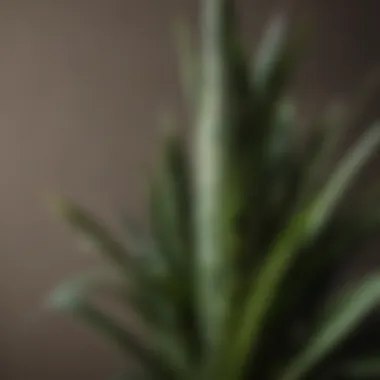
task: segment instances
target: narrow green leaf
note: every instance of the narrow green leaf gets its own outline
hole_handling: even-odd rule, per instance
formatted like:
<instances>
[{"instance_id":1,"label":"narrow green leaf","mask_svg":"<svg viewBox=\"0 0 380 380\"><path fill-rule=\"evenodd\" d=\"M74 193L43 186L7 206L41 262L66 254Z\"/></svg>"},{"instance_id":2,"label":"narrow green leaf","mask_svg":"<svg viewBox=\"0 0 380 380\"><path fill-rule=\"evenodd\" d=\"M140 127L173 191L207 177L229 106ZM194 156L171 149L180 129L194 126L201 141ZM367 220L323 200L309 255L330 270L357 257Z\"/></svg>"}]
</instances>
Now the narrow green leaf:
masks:
<instances>
[{"instance_id":1,"label":"narrow green leaf","mask_svg":"<svg viewBox=\"0 0 380 380\"><path fill-rule=\"evenodd\" d=\"M260 195L258 199L260 214L260 222L263 228L262 235L267 232L267 238L271 239L288 216L289 212L294 211L295 207L294 202L297 196L297 190L299 171L299 164L297 161L297 143L295 139L296 127L296 122L295 107L287 100L279 102L276 115L274 118L272 127L268 134L268 139L263 157L262 165L264 168L262 183L260 185Z\"/></svg>"},{"instance_id":2,"label":"narrow green leaf","mask_svg":"<svg viewBox=\"0 0 380 380\"><path fill-rule=\"evenodd\" d=\"M117 347L129 357L132 355L147 371L172 378L172 374L162 360L158 359L157 355L148 345L148 343L143 343L143 339L127 329L99 308L88 301L76 286L69 282L60 286L51 296L50 303L53 308L60 310L73 316L83 321L86 325L105 338L112 344Z\"/></svg>"},{"instance_id":3,"label":"narrow green leaf","mask_svg":"<svg viewBox=\"0 0 380 380\"><path fill-rule=\"evenodd\" d=\"M157 170L151 189L151 226L153 230L154 239L160 254L165 256L174 272L172 273L188 277L186 273L190 268L188 264L189 255L188 252L191 247L190 228L192 219L191 212L191 193L188 164L182 143L179 137L171 133L166 137L163 154L162 161Z\"/></svg>"},{"instance_id":4,"label":"narrow green leaf","mask_svg":"<svg viewBox=\"0 0 380 380\"><path fill-rule=\"evenodd\" d=\"M143 359L143 364L149 363L150 357L148 350L141 346L140 338L136 337L98 308L90 303L75 284L69 282L58 287L51 297L50 304L54 309L60 310L73 316L77 317L85 322L89 326L105 337L127 354L135 353L138 359Z\"/></svg>"},{"instance_id":5,"label":"narrow green leaf","mask_svg":"<svg viewBox=\"0 0 380 380\"><path fill-rule=\"evenodd\" d=\"M380 305L380 275L374 275L355 285L352 289L343 294L339 297L335 297L332 301L333 305L323 318L317 322L314 333L305 347L284 372L280 379L283 380L300 380L322 360L347 339L354 330L369 314L372 311Z\"/></svg>"},{"instance_id":6,"label":"narrow green leaf","mask_svg":"<svg viewBox=\"0 0 380 380\"><path fill-rule=\"evenodd\" d=\"M102 295L102 294L106 295L108 299L114 299L117 303L126 302L130 294L131 286L129 279L114 274L116 273L97 270L89 270L74 276L63 284L60 287L56 294L66 292L72 294L78 293L83 296Z\"/></svg>"},{"instance_id":7,"label":"narrow green leaf","mask_svg":"<svg viewBox=\"0 0 380 380\"><path fill-rule=\"evenodd\" d=\"M231 273L233 269L230 262L231 255L230 248L230 232L227 228L227 220L232 216L224 214L226 198L225 189L228 182L229 145L230 141L229 137L232 126L231 121L231 95L230 90L232 61L230 56L231 26L230 20L233 6L233 2L226 0L207 0L204 4L202 22L202 43L201 70L202 86L196 130L194 160L195 158L194 173L196 198L194 225L196 248L196 276L194 280L197 287L197 297L199 304L197 309L201 323L202 335L205 341L205 347L211 350L216 347L220 338L221 330L224 323L230 297Z\"/></svg>"},{"instance_id":8,"label":"narrow green leaf","mask_svg":"<svg viewBox=\"0 0 380 380\"><path fill-rule=\"evenodd\" d=\"M268 254L266 259L257 275L253 279L243 311L237 317L236 324L237 332L226 359L228 374L232 378L238 378L249 353L256 350L263 328L265 319L275 297L281 286L282 281L290 269L302 246L318 236L324 224L329 220L342 196L356 177L359 170L375 152L380 142L380 126L377 124L370 129L347 155L332 174L331 178L314 202L291 219L287 228L278 236Z\"/></svg>"},{"instance_id":9,"label":"narrow green leaf","mask_svg":"<svg viewBox=\"0 0 380 380\"><path fill-rule=\"evenodd\" d=\"M338 105L334 105L333 107L329 107L325 113L323 113L320 119L316 121L316 130L312 135L312 140L307 148L311 151L306 153L308 157L304 166L304 178L301 187L301 201L307 201L316 195L321 188L333 164L335 156L339 153L338 149L342 141L343 135L346 129L344 124L346 115L343 108Z\"/></svg>"},{"instance_id":10,"label":"narrow green leaf","mask_svg":"<svg viewBox=\"0 0 380 380\"><path fill-rule=\"evenodd\" d=\"M129 250L134 253L133 262L132 294L130 296L130 301L134 309L145 323L149 326L163 330L169 328L173 332L177 324L178 314L178 309L184 301L184 286L178 282L178 276L171 274L176 270L169 267L167 257L160 252L159 247L155 246L153 239L143 232L136 224L123 217L123 224L127 232ZM186 282L185 277L182 282Z\"/></svg>"},{"instance_id":11,"label":"narrow green leaf","mask_svg":"<svg viewBox=\"0 0 380 380\"><path fill-rule=\"evenodd\" d=\"M93 246L95 250L124 272L129 272L131 270L130 265L130 256L122 243L118 241L100 221L91 213L80 206L68 200L60 199L56 199L53 205L54 209L59 216L69 223L69 225Z\"/></svg>"},{"instance_id":12,"label":"narrow green leaf","mask_svg":"<svg viewBox=\"0 0 380 380\"><path fill-rule=\"evenodd\" d=\"M326 219L335 209L336 204L340 201L341 197L350 185L352 181L356 179L357 175L361 169L377 151L380 141L380 123L376 123L373 127L368 130L359 141L346 155L341 161L336 170L332 172L331 177L315 203L313 207L313 213L310 212L308 228L312 230L318 230Z\"/></svg>"},{"instance_id":13,"label":"narrow green leaf","mask_svg":"<svg viewBox=\"0 0 380 380\"><path fill-rule=\"evenodd\" d=\"M168 268L166 259L162 255L155 243L153 236L146 232L135 222L125 215L122 217L122 226L125 233L125 244L133 256L134 263L137 268L139 275L144 277L144 279L161 277L167 275Z\"/></svg>"},{"instance_id":14,"label":"narrow green leaf","mask_svg":"<svg viewBox=\"0 0 380 380\"><path fill-rule=\"evenodd\" d=\"M306 35L305 31L297 30L291 30L289 26L288 21L284 16L278 14L269 25L261 41L255 58L252 77L254 89L257 95L267 103L274 103L279 97L293 75L298 63Z\"/></svg>"},{"instance_id":15,"label":"narrow green leaf","mask_svg":"<svg viewBox=\"0 0 380 380\"><path fill-rule=\"evenodd\" d=\"M256 90L260 92L266 91L270 89L270 85L273 80L273 78L278 70L279 63L283 60L283 56L287 53L288 38L289 38L287 21L286 23L285 17L277 16L269 25L260 43L254 64L253 79Z\"/></svg>"}]
</instances>

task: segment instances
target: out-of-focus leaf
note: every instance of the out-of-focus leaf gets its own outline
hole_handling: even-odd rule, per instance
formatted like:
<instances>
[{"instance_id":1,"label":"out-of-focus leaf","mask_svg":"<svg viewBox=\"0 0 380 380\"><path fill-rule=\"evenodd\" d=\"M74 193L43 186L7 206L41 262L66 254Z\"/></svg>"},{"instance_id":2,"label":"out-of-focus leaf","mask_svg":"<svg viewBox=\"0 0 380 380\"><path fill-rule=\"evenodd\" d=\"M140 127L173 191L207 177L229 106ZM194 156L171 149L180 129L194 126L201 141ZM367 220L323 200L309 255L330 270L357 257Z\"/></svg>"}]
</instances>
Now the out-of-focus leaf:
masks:
<instances>
[{"instance_id":1,"label":"out-of-focus leaf","mask_svg":"<svg viewBox=\"0 0 380 380\"><path fill-rule=\"evenodd\" d=\"M243 48L233 0L206 0L202 9L201 55L194 51L188 29L177 30L182 85L190 107L190 117L196 124L192 169L184 145L174 133L165 134L163 152L152 182L150 204L150 229L147 235L127 221L127 241L118 240L91 214L70 202L58 203L58 211L112 263L122 270L122 276L104 283L103 278L83 276L59 289L52 299L53 306L77 317L122 349L126 357L134 356L147 373L144 379L189 380L273 379L298 380L305 374L312 380L331 380L347 358L376 352L377 347L362 343L372 329L356 330L354 336L349 334L376 304L370 283L338 300L315 325L335 273L365 243L376 234L379 216L375 212L376 197L366 207L360 200L358 210L348 198L348 207L341 201L360 169L375 150L380 139L379 126L369 132L328 177L339 137L330 139L321 133L310 156L299 150L296 139L298 120L285 98L288 84L296 70L303 37L289 29L285 19L277 18L268 30L252 67ZM100 290L132 307L141 322L134 331L90 299ZM329 132L336 119L323 122ZM144 327L140 334L147 338L141 341L137 328Z\"/></svg>"},{"instance_id":2,"label":"out-of-focus leaf","mask_svg":"<svg viewBox=\"0 0 380 380\"><path fill-rule=\"evenodd\" d=\"M291 30L287 19L283 16L277 15L269 25L262 39L257 53L255 57L252 79L255 91L261 99L265 99L266 103L273 103L281 94L286 84L290 81L295 70L303 48L305 37L305 30Z\"/></svg>"},{"instance_id":3,"label":"out-of-focus leaf","mask_svg":"<svg viewBox=\"0 0 380 380\"><path fill-rule=\"evenodd\" d=\"M312 319L324 304L336 282L337 275L347 263L358 254L365 244L378 234L380 225L379 214L377 220L373 219L371 215L366 212L358 213L347 212L342 215L335 215L323 233L311 245L301 252L295 263L289 272L269 314L263 334L266 340L261 340L253 373L257 374L261 367L265 366L266 370L274 367L275 357L283 358L292 356L304 342L312 326Z\"/></svg>"},{"instance_id":4,"label":"out-of-focus leaf","mask_svg":"<svg viewBox=\"0 0 380 380\"><path fill-rule=\"evenodd\" d=\"M291 170L288 183L295 187L297 183L298 164L295 160L282 162L282 168L275 172L268 173L270 159L268 155L275 152L281 142L285 142L291 134L284 131L286 126L296 127L289 122L292 117L289 104L283 100L286 85L294 73L299 56L302 49L302 40L300 31L290 30L285 17L276 17L269 26L262 40L253 64L253 69L251 81L251 91L249 119L244 124L244 150L245 154L241 160L236 166L242 170L246 183L245 193L241 196L246 203L243 208L246 215L242 215L246 225L245 229L245 235L250 242L245 245L258 251L265 252L265 244L272 239L280 221L286 212L282 210L278 213L279 221L273 221L273 214L268 209L272 202L289 195L296 196L295 188L285 188L286 184L281 180L281 184L272 184L276 174L283 173L282 179L288 174L286 170ZM291 209L292 201L291 197L282 203L287 204ZM295 154L294 146L291 153ZM250 173L249 177L245 173Z\"/></svg>"},{"instance_id":5,"label":"out-of-focus leaf","mask_svg":"<svg viewBox=\"0 0 380 380\"><path fill-rule=\"evenodd\" d=\"M321 320L317 321L314 333L305 347L284 372L280 377L281 380L298 380L302 378L315 366L348 338L353 331L374 309L380 305L380 275L373 275L355 286L338 297L334 297L328 310Z\"/></svg>"},{"instance_id":6,"label":"out-of-focus leaf","mask_svg":"<svg viewBox=\"0 0 380 380\"><path fill-rule=\"evenodd\" d=\"M256 90L262 93L271 89L270 85L276 76L280 76L278 66L283 59L283 56L288 54L287 48L288 42L288 28L287 21L282 17L277 16L268 27L265 34L262 39L254 63L253 80Z\"/></svg>"},{"instance_id":7,"label":"out-of-focus leaf","mask_svg":"<svg viewBox=\"0 0 380 380\"><path fill-rule=\"evenodd\" d=\"M156 245L152 236L146 232L135 222L125 215L124 215L122 219L123 230L125 231L125 244L133 257L133 259L137 268L140 276L142 276L146 279L166 276L168 268L166 259L165 259Z\"/></svg>"},{"instance_id":8,"label":"out-of-focus leaf","mask_svg":"<svg viewBox=\"0 0 380 380\"><path fill-rule=\"evenodd\" d=\"M141 231L141 229L128 219L123 218L123 223L127 232L128 247L134 254L134 264L133 281L131 286L132 290L130 295L131 303L142 319L150 326L154 326L154 328L165 329L169 328L174 329L177 322L179 305L183 302L184 294L184 290L178 285L176 276L173 276L169 270L167 258L163 257L158 249L154 244L151 238Z\"/></svg>"},{"instance_id":9,"label":"out-of-focus leaf","mask_svg":"<svg viewBox=\"0 0 380 380\"><path fill-rule=\"evenodd\" d=\"M70 226L92 245L96 251L124 272L129 272L131 269L130 255L125 248L122 243L117 240L99 220L91 213L80 206L68 200L61 199L57 199L53 204L54 209L58 215L70 224Z\"/></svg>"},{"instance_id":10,"label":"out-of-focus leaf","mask_svg":"<svg viewBox=\"0 0 380 380\"><path fill-rule=\"evenodd\" d=\"M304 163L304 177L301 187L301 201L308 201L317 194L325 182L334 162L335 156L338 152L339 145L342 141L343 133L345 130L345 112L344 108L338 105L334 105L333 107L329 107L327 110L316 123L316 129L312 134L312 140L308 152L306 152L307 159Z\"/></svg>"},{"instance_id":11,"label":"out-of-focus leaf","mask_svg":"<svg viewBox=\"0 0 380 380\"><path fill-rule=\"evenodd\" d=\"M194 223L196 262L195 282L198 303L197 309L206 351L210 352L214 350L221 338L221 334L230 302L233 271L231 245L231 230L228 224L232 217L230 208L226 211L225 203L229 201L227 197L230 169L227 165L230 161L231 133L233 126L232 119L234 111L233 106L233 94L229 91L232 80L231 75L234 69L230 54L233 35L232 2L226 0L205 2L201 21L202 33L202 47L201 70L202 89L196 124L194 161L195 213Z\"/></svg>"},{"instance_id":12,"label":"out-of-focus leaf","mask_svg":"<svg viewBox=\"0 0 380 380\"><path fill-rule=\"evenodd\" d=\"M187 160L179 137L170 133L166 138L162 160L152 184L151 191L150 207L151 213L151 226L153 230L153 234L157 248L161 255L165 255L172 270L173 275L184 275L188 277L186 272L192 268L188 265L189 255L188 251L191 247L190 230L192 220L191 209L191 191L189 179L189 170Z\"/></svg>"},{"instance_id":13,"label":"out-of-focus leaf","mask_svg":"<svg viewBox=\"0 0 380 380\"><path fill-rule=\"evenodd\" d=\"M104 311L90 302L85 297L76 286L69 282L60 286L51 296L50 303L53 308L60 310L73 316L81 320L88 326L126 354L138 360L142 367L153 374L158 374L164 376L168 376L168 379L173 378L172 370L158 356L149 346L149 343L143 343L143 338L136 335L136 333L132 332L110 316Z\"/></svg>"},{"instance_id":14,"label":"out-of-focus leaf","mask_svg":"<svg viewBox=\"0 0 380 380\"><path fill-rule=\"evenodd\" d=\"M69 283L63 284L52 294L50 301L51 306L55 309L64 311L64 312L79 318L83 320L85 323L112 342L112 344L116 344L120 349L128 354L133 354L145 364L150 363L150 356L149 351L142 344L141 339L128 331L118 323L114 321L111 317L89 302L76 286L76 284Z\"/></svg>"},{"instance_id":15,"label":"out-of-focus leaf","mask_svg":"<svg viewBox=\"0 0 380 380\"><path fill-rule=\"evenodd\" d=\"M368 358L353 359L342 366L341 374L346 378L356 380L354 379L364 380L362 379L371 380L375 380L380 378L380 352L377 356L367 357Z\"/></svg>"},{"instance_id":16,"label":"out-of-focus leaf","mask_svg":"<svg viewBox=\"0 0 380 380\"><path fill-rule=\"evenodd\" d=\"M269 132L262 164L264 168L262 175L264 176L260 185L260 195L258 201L259 204L261 229L260 234L263 239L262 247L267 248L267 244L272 240L285 221L289 216L289 212L294 212L299 180L299 162L296 161L297 157L297 143L295 139L296 118L294 105L287 100L279 102L273 122Z\"/></svg>"},{"instance_id":17,"label":"out-of-focus leaf","mask_svg":"<svg viewBox=\"0 0 380 380\"><path fill-rule=\"evenodd\" d=\"M97 270L89 270L74 276L61 285L60 291L73 294L77 293L83 296L94 296L105 295L108 299L112 299L119 303L126 303L130 294L131 288L129 279L124 277L118 276L117 273Z\"/></svg>"},{"instance_id":18,"label":"out-of-focus leaf","mask_svg":"<svg viewBox=\"0 0 380 380\"><path fill-rule=\"evenodd\" d=\"M373 127L368 130L364 135L346 155L339 164L336 170L332 172L331 177L319 196L313 206L313 213L310 213L308 217L309 223L308 227L312 230L319 230L328 216L332 214L335 209L336 204L340 201L341 197L350 185L356 178L360 170L377 151L380 141L380 124L376 123Z\"/></svg>"},{"instance_id":19,"label":"out-of-focus leaf","mask_svg":"<svg viewBox=\"0 0 380 380\"><path fill-rule=\"evenodd\" d=\"M257 275L253 278L243 312L236 316L236 324L237 332L231 346L226 359L228 374L233 378L238 378L248 354L257 347L265 323L265 319L284 278L288 272L298 254L301 247L312 239L316 238L333 213L342 196L356 177L359 170L375 152L380 141L380 126L376 125L370 129L347 155L332 174L331 178L319 195L308 207L293 216L287 228L280 234L267 254L266 258Z\"/></svg>"}]
</instances>

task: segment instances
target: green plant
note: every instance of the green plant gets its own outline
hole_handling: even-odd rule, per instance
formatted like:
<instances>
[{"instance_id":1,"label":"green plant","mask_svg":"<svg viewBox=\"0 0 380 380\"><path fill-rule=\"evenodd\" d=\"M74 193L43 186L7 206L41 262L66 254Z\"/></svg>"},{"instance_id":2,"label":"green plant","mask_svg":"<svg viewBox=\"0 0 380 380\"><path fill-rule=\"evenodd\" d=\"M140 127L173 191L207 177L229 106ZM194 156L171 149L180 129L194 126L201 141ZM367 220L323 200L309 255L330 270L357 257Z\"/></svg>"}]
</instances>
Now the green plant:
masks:
<instances>
[{"instance_id":1,"label":"green plant","mask_svg":"<svg viewBox=\"0 0 380 380\"><path fill-rule=\"evenodd\" d=\"M150 233L145 233L129 222L125 224L128 239L118 239L88 211L69 201L60 200L54 204L60 215L87 239L117 269L110 279L93 274L82 276L59 287L51 298L54 306L79 318L116 344L129 357L136 359L138 372L125 374L126 379L181 379L227 380L250 379L275 380L380 378L379 328L371 320L380 301L380 275L377 271L336 289L332 286L338 271L374 237L379 227L379 193L372 198L360 196L360 192L348 193L364 164L376 153L380 140L380 125L376 124L335 164L335 155L340 137L336 133L347 121L348 113L328 112L319 120L306 148L299 144L295 108L286 95L289 82L296 67L301 40L279 18L272 24L252 64L247 58L238 34L232 0L205 0L200 59L187 49L183 52L183 76L188 101L195 120L194 153L188 156L178 135L171 132L165 141L162 158L152 181L150 201ZM137 314L137 322L127 323L102 307L90 296L102 289L124 308L126 315Z\"/></svg>"}]
</instances>

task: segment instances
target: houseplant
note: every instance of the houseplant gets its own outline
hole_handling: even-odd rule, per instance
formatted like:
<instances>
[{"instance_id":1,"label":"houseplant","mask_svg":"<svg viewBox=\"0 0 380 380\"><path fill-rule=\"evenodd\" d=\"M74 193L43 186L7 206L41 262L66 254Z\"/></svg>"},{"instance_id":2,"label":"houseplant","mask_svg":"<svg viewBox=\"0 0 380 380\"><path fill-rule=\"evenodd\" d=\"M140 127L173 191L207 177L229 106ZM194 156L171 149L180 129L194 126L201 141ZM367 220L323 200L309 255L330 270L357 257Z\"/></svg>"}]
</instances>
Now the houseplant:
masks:
<instances>
[{"instance_id":1,"label":"houseplant","mask_svg":"<svg viewBox=\"0 0 380 380\"><path fill-rule=\"evenodd\" d=\"M346 122L346 113L325 112L306 147L299 145L295 107L287 97L286 89L297 62L300 42L297 34L288 29L284 19L276 19L269 29L252 63L247 58L238 33L233 0L204 0L203 8L201 53L199 59L186 50L183 76L194 125L193 153L189 155L177 133L169 133L165 140L160 161L152 180L150 199L150 226L148 233L143 233L130 223L126 223L128 240L116 237L90 212L70 201L60 199L54 202L55 210L111 263L115 270L110 279L88 273L58 287L51 299L52 305L79 318L118 346L127 356L136 359L136 368L125 371L125 379L278 380L380 378L379 328L372 321L380 299L380 273L370 273L352 282L333 287L337 271L379 231L379 198L362 198L358 192L349 193L361 169L377 151L380 141L380 125L375 123L335 164L336 130ZM92 293L104 289L123 309L127 315L137 315L137 322L129 323L109 312L92 298Z\"/></svg>"}]
</instances>

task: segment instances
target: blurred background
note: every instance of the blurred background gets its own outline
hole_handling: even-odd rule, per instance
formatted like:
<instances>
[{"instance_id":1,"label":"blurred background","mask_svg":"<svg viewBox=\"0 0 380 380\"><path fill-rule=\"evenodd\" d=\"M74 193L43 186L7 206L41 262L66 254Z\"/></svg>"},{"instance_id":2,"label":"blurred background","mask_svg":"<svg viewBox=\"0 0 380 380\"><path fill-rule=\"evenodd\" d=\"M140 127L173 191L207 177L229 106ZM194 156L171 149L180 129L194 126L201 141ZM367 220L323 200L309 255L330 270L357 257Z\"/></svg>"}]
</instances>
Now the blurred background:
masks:
<instances>
[{"instance_id":1,"label":"blurred background","mask_svg":"<svg viewBox=\"0 0 380 380\"><path fill-rule=\"evenodd\" d=\"M80 325L44 309L44 302L49 290L62 279L95 262L93 257L79 249L72 234L49 214L47 201L53 193L69 196L92 208L111 222L124 207L137 216L144 215L145 175L155 156L159 135L156 122L158 111L172 104L182 116L176 65L176 54L173 35L173 23L179 16L188 18L195 30L198 0L0 0L0 302L0 378L4 380L44 379L103 379L123 364L117 355ZM273 12L287 9L296 20L313 19L316 29L295 84L295 88L305 120L317 113L326 98L350 97L362 81L380 61L379 0L305 0L301 1L241 0L242 27L248 43L254 48L263 28ZM368 109L368 115L377 113L374 105Z\"/></svg>"}]
</instances>

